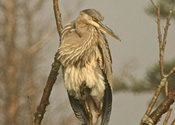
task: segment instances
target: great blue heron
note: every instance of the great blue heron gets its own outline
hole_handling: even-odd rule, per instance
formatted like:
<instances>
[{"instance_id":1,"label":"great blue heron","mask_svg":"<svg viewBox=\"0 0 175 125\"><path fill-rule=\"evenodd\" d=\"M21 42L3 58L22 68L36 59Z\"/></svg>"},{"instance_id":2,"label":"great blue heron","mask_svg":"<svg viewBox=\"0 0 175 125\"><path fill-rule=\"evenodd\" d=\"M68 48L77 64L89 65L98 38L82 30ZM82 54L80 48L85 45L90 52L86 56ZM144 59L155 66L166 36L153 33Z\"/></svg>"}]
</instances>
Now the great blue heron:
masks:
<instances>
[{"instance_id":1,"label":"great blue heron","mask_svg":"<svg viewBox=\"0 0 175 125\"><path fill-rule=\"evenodd\" d=\"M58 50L58 58L62 65L62 69L65 87L68 93L70 103L75 114L77 118L81 121L83 125L106 125L108 124L111 112L112 100L112 71L111 64L112 62L109 47L104 33L107 33L120 41L119 37L114 34L111 29L110 29L101 22L104 18L99 12L94 9L87 9L82 11L81 11L79 16L75 20L68 24L63 28L61 38L61 42L60 46Z\"/></svg>"}]
</instances>

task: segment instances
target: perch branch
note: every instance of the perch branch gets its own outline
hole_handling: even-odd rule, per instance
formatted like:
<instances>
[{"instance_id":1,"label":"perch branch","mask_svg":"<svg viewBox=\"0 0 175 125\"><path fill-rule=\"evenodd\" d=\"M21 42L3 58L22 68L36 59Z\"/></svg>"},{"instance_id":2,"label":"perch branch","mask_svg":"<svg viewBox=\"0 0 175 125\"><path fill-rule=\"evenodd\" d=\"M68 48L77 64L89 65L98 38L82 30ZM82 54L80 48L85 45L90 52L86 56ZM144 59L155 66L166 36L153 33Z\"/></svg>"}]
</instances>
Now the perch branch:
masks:
<instances>
[{"instance_id":1,"label":"perch branch","mask_svg":"<svg viewBox=\"0 0 175 125\"><path fill-rule=\"evenodd\" d=\"M61 13L60 13L58 0L53 0L53 5L54 11L56 22L58 32L60 37L61 37L62 24L61 19Z\"/></svg>"},{"instance_id":2,"label":"perch branch","mask_svg":"<svg viewBox=\"0 0 175 125\"><path fill-rule=\"evenodd\" d=\"M58 73L59 70L61 65L59 61L57 59L57 53L55 54L54 63L53 62L52 66L47 82L45 87L44 90L39 106L38 105L37 110L35 114L34 125L40 125L46 111L46 107L47 107L49 103L49 99L52 89L53 86L56 80ZM56 22L57 26L57 31L58 29L59 36L61 36L62 25L61 20L61 15L60 13L58 4L58 0L53 0L53 4L55 15Z\"/></svg>"}]
</instances>

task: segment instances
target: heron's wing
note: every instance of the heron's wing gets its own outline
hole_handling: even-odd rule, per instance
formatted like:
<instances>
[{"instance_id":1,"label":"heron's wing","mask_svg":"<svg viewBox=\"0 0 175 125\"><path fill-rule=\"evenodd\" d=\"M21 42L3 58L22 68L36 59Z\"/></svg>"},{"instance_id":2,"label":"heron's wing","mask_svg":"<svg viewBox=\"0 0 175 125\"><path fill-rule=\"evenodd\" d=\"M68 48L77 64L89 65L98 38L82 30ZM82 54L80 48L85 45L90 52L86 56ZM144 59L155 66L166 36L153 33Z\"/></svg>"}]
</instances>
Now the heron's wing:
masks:
<instances>
[{"instance_id":1,"label":"heron's wing","mask_svg":"<svg viewBox=\"0 0 175 125\"><path fill-rule=\"evenodd\" d=\"M108 82L107 81L106 79L106 83L108 84L105 84L105 91L103 101L103 103L102 114L103 112L102 117L102 125L107 125L109 121L111 113L112 103L112 93L111 88Z\"/></svg>"},{"instance_id":2,"label":"heron's wing","mask_svg":"<svg viewBox=\"0 0 175 125\"><path fill-rule=\"evenodd\" d=\"M84 101L80 101L80 100L74 98L74 96L70 96L68 93L70 103L73 110L77 118L81 121L82 121L83 125L89 125L89 118L86 108L85 110L85 106Z\"/></svg>"},{"instance_id":3,"label":"heron's wing","mask_svg":"<svg viewBox=\"0 0 175 125\"><path fill-rule=\"evenodd\" d=\"M100 68L103 74L106 85L105 83L105 89L103 101L102 114L102 125L107 125L109 121L111 113L112 103L112 71L111 64L112 62L110 53L106 38L104 36L104 39L99 42L98 46L99 54L100 56L98 57L99 65ZM100 61L101 59L101 63Z\"/></svg>"}]
</instances>

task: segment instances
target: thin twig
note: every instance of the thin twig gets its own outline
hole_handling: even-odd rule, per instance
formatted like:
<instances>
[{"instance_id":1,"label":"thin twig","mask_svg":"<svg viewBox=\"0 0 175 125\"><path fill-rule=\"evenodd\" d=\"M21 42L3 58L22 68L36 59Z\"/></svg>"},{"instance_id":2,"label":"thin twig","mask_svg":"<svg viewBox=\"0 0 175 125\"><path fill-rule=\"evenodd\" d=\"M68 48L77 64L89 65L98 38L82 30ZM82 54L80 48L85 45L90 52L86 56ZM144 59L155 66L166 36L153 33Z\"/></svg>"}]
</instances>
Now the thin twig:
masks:
<instances>
[{"instance_id":1,"label":"thin twig","mask_svg":"<svg viewBox=\"0 0 175 125\"><path fill-rule=\"evenodd\" d=\"M165 27L164 31L163 44L162 49L164 52L165 48L165 47L167 39L168 29L170 24L170 20L172 15L172 11L169 11L169 15L168 15L166 23L166 27Z\"/></svg>"},{"instance_id":2,"label":"thin twig","mask_svg":"<svg viewBox=\"0 0 175 125\"><path fill-rule=\"evenodd\" d=\"M53 37L54 34L55 36L56 30L54 30L52 31L47 34L42 38L40 39L42 40L40 40L35 44L28 49L28 54L32 55L32 54L37 52L38 51L42 48L43 48L45 44L49 41L49 39Z\"/></svg>"},{"instance_id":3,"label":"thin twig","mask_svg":"<svg viewBox=\"0 0 175 125\"><path fill-rule=\"evenodd\" d=\"M170 107L167 112L166 118L165 119L163 125L167 125L169 119L171 114L172 110ZM165 86L165 95L168 96L168 81L166 81Z\"/></svg>"},{"instance_id":4,"label":"thin twig","mask_svg":"<svg viewBox=\"0 0 175 125\"><path fill-rule=\"evenodd\" d=\"M157 23L158 27L157 25L158 29L158 33L159 47L159 54L160 62L159 60L160 66L160 73L162 79L164 76L164 50L162 48L162 42L163 44L162 39L161 27L160 20L160 5L158 5L157 8Z\"/></svg>"},{"instance_id":5,"label":"thin twig","mask_svg":"<svg viewBox=\"0 0 175 125\"><path fill-rule=\"evenodd\" d=\"M173 109L169 108L165 119L163 125L167 125L169 119L171 114L172 110ZM166 81L165 86L165 95L168 96L168 81Z\"/></svg>"},{"instance_id":6,"label":"thin twig","mask_svg":"<svg viewBox=\"0 0 175 125\"><path fill-rule=\"evenodd\" d=\"M40 125L46 111L46 107L47 107L49 103L49 99L52 89L53 86L56 80L58 73L59 70L61 65L59 61L57 59L57 53L55 54L54 63L53 62L52 66L47 82L45 87L44 90L39 106L37 108L37 112L35 114L34 125ZM62 22L61 24L61 15L59 10L58 1L59 0L53 0L53 1L55 16L57 27L58 32L61 37Z\"/></svg>"},{"instance_id":7,"label":"thin twig","mask_svg":"<svg viewBox=\"0 0 175 125\"><path fill-rule=\"evenodd\" d=\"M169 119L171 114L172 110L173 109L169 108L168 112L164 121L163 125L167 125Z\"/></svg>"},{"instance_id":8,"label":"thin twig","mask_svg":"<svg viewBox=\"0 0 175 125\"><path fill-rule=\"evenodd\" d=\"M171 124L171 125L175 125L175 118L172 123Z\"/></svg>"},{"instance_id":9,"label":"thin twig","mask_svg":"<svg viewBox=\"0 0 175 125\"><path fill-rule=\"evenodd\" d=\"M165 86L165 94L167 97L168 93L168 81L166 81Z\"/></svg>"},{"instance_id":10,"label":"thin twig","mask_svg":"<svg viewBox=\"0 0 175 125\"><path fill-rule=\"evenodd\" d=\"M155 93L153 98L152 99L150 104L149 105L145 114L148 115L149 115L153 108L153 107L155 104L157 100L159 95L160 95L161 90L163 86L164 85L160 83ZM163 81L162 79L162 83L165 82L167 81Z\"/></svg>"},{"instance_id":11,"label":"thin twig","mask_svg":"<svg viewBox=\"0 0 175 125\"><path fill-rule=\"evenodd\" d=\"M167 74L167 78L168 77L175 72L175 67Z\"/></svg>"},{"instance_id":12,"label":"thin twig","mask_svg":"<svg viewBox=\"0 0 175 125\"><path fill-rule=\"evenodd\" d=\"M153 1L154 0L150 0L153 6L157 9L157 7Z\"/></svg>"}]
</instances>

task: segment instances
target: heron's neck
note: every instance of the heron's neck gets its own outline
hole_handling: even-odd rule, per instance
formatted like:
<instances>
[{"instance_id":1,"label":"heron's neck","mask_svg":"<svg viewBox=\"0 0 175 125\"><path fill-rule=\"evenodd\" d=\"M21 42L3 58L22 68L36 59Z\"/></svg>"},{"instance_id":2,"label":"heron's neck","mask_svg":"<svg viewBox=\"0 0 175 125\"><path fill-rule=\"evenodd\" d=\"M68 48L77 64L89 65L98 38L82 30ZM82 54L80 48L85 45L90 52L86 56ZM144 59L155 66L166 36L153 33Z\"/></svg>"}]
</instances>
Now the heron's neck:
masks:
<instances>
[{"instance_id":1,"label":"heron's neck","mask_svg":"<svg viewBox=\"0 0 175 125\"><path fill-rule=\"evenodd\" d=\"M90 33L89 29L90 30L89 26L90 28L90 26L84 23L80 22L81 23L77 22L75 24L75 29L77 33L78 33L80 37L82 36L86 36L84 35L88 36L86 35Z\"/></svg>"}]
</instances>

